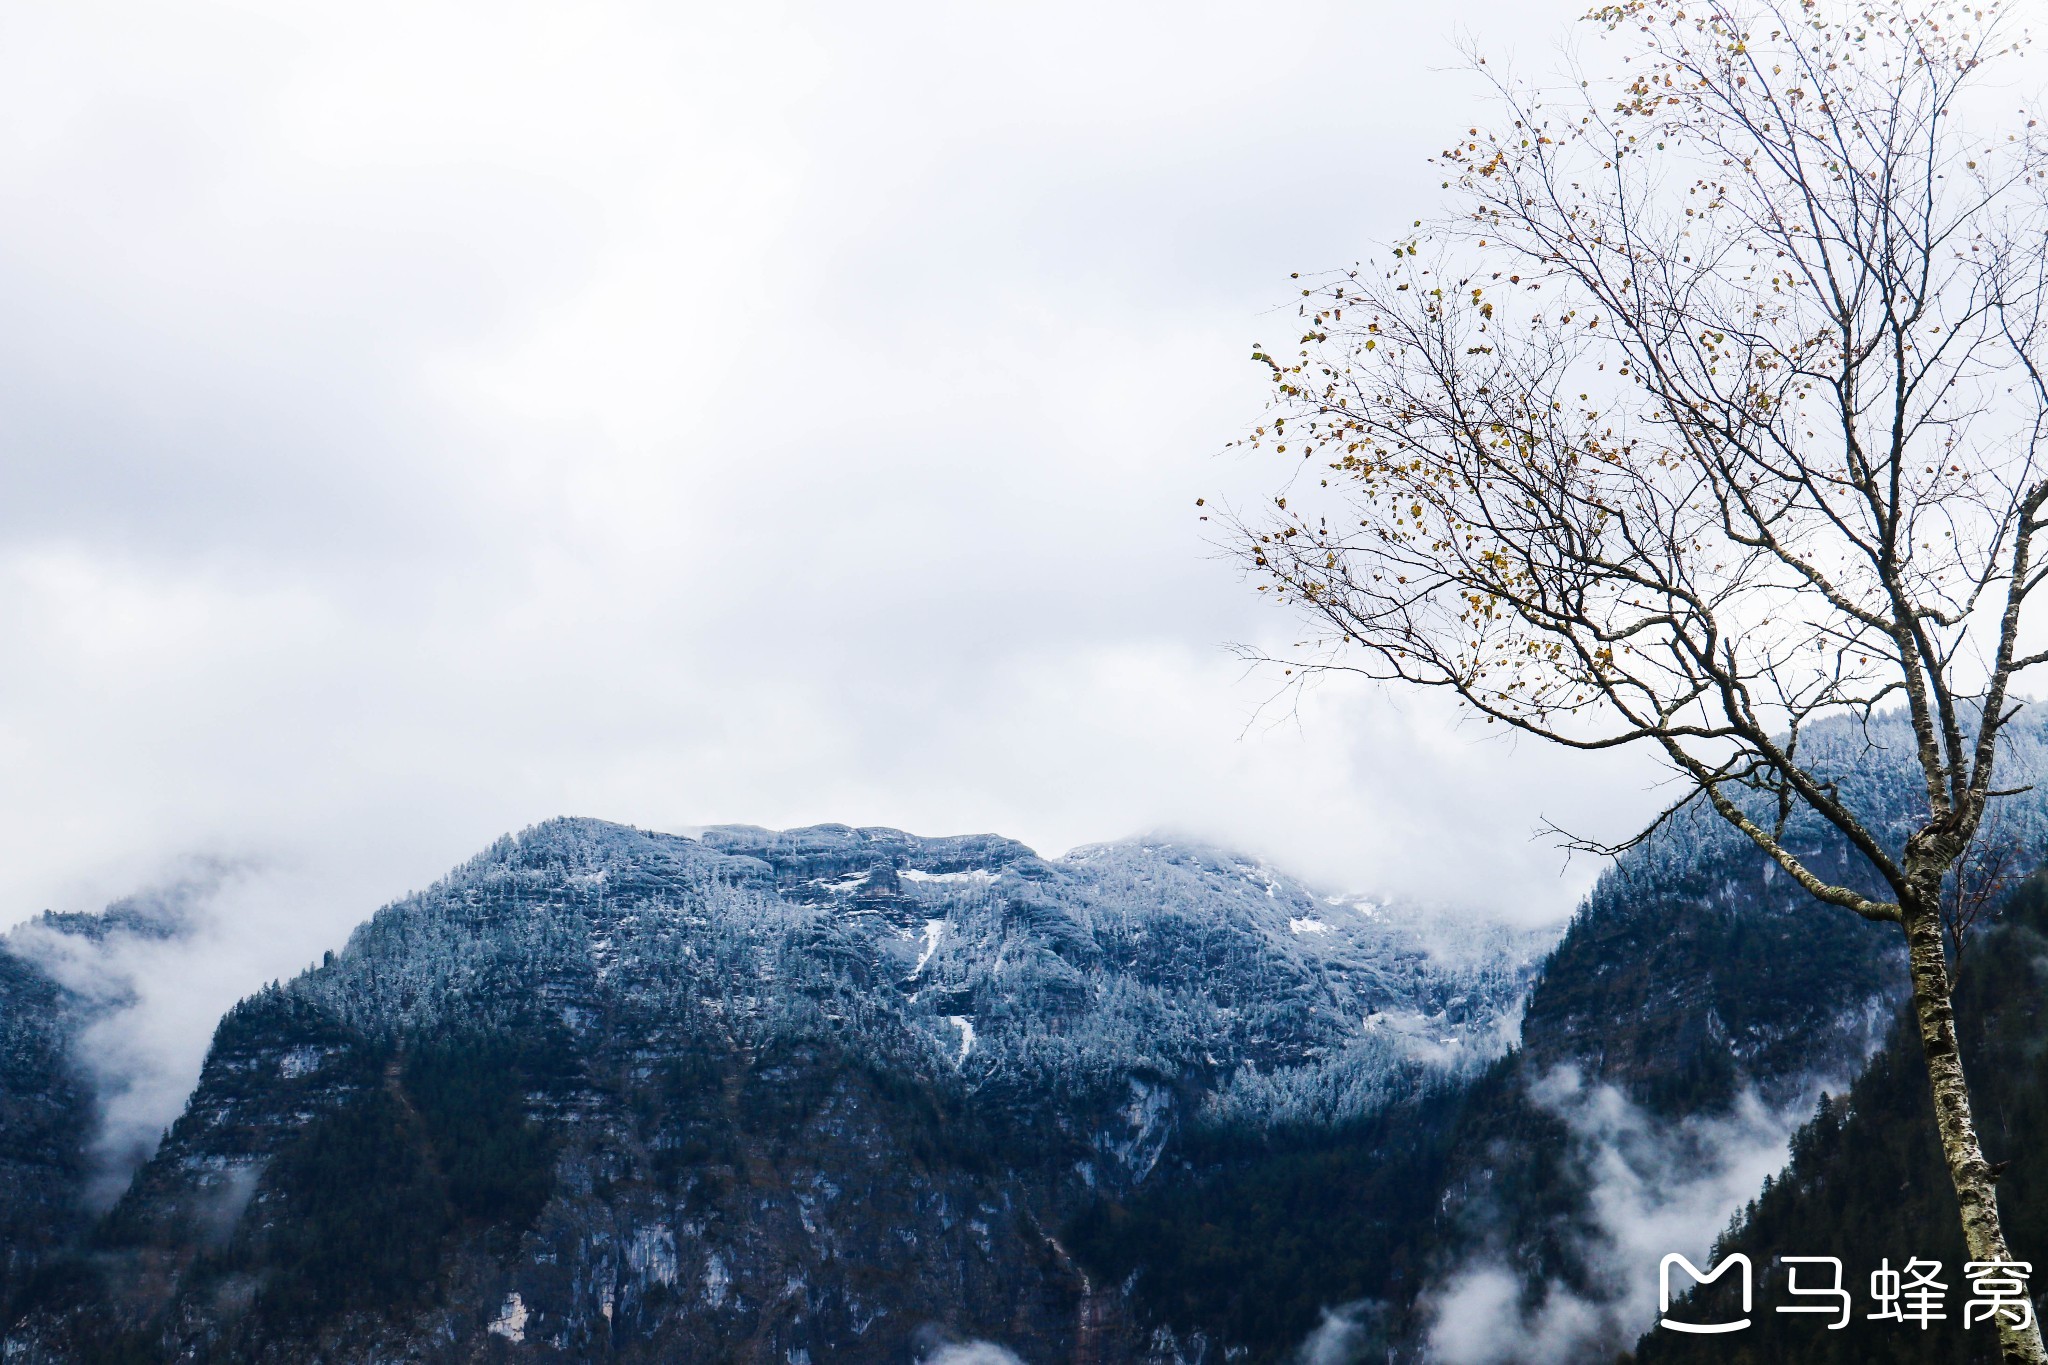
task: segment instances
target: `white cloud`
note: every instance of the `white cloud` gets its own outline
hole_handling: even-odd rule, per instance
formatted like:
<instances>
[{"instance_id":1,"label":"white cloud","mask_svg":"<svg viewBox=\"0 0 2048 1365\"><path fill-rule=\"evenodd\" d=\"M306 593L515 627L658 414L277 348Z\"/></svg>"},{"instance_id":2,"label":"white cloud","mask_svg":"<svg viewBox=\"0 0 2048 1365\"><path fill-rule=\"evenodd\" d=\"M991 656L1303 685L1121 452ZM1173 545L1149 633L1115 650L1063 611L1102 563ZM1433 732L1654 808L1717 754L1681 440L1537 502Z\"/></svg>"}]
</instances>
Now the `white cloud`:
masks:
<instances>
[{"instance_id":1,"label":"white cloud","mask_svg":"<svg viewBox=\"0 0 2048 1365\"><path fill-rule=\"evenodd\" d=\"M39 922L18 928L9 943L96 1007L79 1041L79 1054L93 1081L99 1104L91 1198L104 1206L120 1196L128 1174L182 1109L215 1027L225 1010L263 981L309 966L323 949L308 931L344 909L334 902L343 889L307 880L300 869L194 861L161 870L150 889L123 900L122 909L154 927L138 928L128 919L100 938L55 930ZM324 912L306 917L276 913L289 904Z\"/></svg>"},{"instance_id":2,"label":"white cloud","mask_svg":"<svg viewBox=\"0 0 2048 1365\"><path fill-rule=\"evenodd\" d=\"M927 1359L927 1365L1023 1365L1021 1359L1008 1349L985 1341L942 1346Z\"/></svg>"},{"instance_id":3,"label":"white cloud","mask_svg":"<svg viewBox=\"0 0 2048 1365\"><path fill-rule=\"evenodd\" d=\"M1318 1325L1308 1336L1296 1352L1296 1365L1348 1365L1361 1358L1365 1333L1351 1312L1325 1310Z\"/></svg>"},{"instance_id":4,"label":"white cloud","mask_svg":"<svg viewBox=\"0 0 2048 1365\"><path fill-rule=\"evenodd\" d=\"M1814 1089L1776 1109L1746 1091L1728 1113L1659 1121L1606 1083L1589 1084L1569 1065L1547 1075L1531 1089L1536 1102L1565 1121L1590 1194L1591 1233L1577 1248L1592 1281L1592 1293L1585 1297L1560 1284L1549 1285L1540 1304L1524 1305L1521 1280L1497 1249L1484 1250L1425 1293L1430 1357L1439 1365L1568 1365L1609 1356L1630 1346L1656 1319L1659 1264L1666 1253L1677 1252L1702 1265L1715 1238L1769 1176L1784 1168L1793 1131L1812 1112Z\"/></svg>"},{"instance_id":5,"label":"white cloud","mask_svg":"<svg viewBox=\"0 0 2048 1365\"><path fill-rule=\"evenodd\" d=\"M840 820L934 832L1003 831L1048 851L1163 826L1246 847L1329 884L1555 917L1591 873L1528 839L1540 815L1617 834L1649 803L1637 768L1481 742L1431 702L1325 687L1291 719L1221 646L1288 637L1205 542L1193 498L1267 489L1275 471L1216 453L1262 402L1248 346L1289 326L1287 271L1341 263L1401 228L1437 192L1424 158L1476 107L1439 14L1307 0L1277 6L590 5L81 3L0 6L0 408L0 619L13 665L0 673L0 925L47 907L90 909L190 854L292 869L290 890L249 902L248 982L294 971L380 902L433 878L505 830L567 812L661 827ZM1498 46L1542 55L1578 7L1492 3L1460 14Z\"/></svg>"}]
</instances>

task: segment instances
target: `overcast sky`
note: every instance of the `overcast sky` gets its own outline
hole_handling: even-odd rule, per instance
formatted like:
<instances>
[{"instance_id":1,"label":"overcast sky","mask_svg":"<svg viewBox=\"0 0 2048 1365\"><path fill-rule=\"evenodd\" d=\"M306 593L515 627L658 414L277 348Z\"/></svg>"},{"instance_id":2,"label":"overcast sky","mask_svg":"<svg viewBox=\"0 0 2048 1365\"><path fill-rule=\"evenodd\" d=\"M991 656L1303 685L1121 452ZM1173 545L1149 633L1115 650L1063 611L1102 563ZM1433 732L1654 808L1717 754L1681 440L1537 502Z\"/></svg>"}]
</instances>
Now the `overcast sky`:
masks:
<instances>
[{"instance_id":1,"label":"overcast sky","mask_svg":"<svg viewBox=\"0 0 2048 1365\"><path fill-rule=\"evenodd\" d=\"M1258 712L1276 680L1246 675L1224 646L1289 636L1205 541L1193 499L1273 488L1280 473L1220 450L1262 406L1251 346L1292 326L1288 272L1344 265L1439 202L1425 159L1482 107L1455 54L1456 24L1525 67L1552 67L1577 3L958 4L0 5L0 607L7 653L0 674L0 920L98 904L194 856L244 861L242 975L288 973L383 901L430 881L504 831L567 812L674 830L715 822L888 824L930 834L999 830L1047 852L1163 827L1250 849L1324 883L1540 917L1564 913L1593 870L1530 838L1542 815L1615 835L1654 800L1641 769L1481 740L1432 704L1331 687L1293 712Z\"/></svg>"}]
</instances>

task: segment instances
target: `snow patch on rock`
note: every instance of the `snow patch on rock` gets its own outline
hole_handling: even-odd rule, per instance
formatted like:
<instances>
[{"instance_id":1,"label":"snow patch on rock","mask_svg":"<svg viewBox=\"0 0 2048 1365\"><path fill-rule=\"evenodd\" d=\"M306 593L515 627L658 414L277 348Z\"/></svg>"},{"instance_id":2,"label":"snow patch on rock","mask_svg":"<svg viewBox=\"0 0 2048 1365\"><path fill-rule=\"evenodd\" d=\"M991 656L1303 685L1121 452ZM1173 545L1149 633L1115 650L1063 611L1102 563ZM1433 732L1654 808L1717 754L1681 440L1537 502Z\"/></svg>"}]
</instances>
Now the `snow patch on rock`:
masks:
<instances>
[{"instance_id":1,"label":"snow patch on rock","mask_svg":"<svg viewBox=\"0 0 2048 1365\"><path fill-rule=\"evenodd\" d=\"M492 1334L498 1335L515 1344L525 1341L525 1330L530 1315L520 1294L516 1291L508 1294L498 1314L486 1329Z\"/></svg>"},{"instance_id":2,"label":"snow patch on rock","mask_svg":"<svg viewBox=\"0 0 2048 1365\"><path fill-rule=\"evenodd\" d=\"M945 925L944 919L927 919L923 925L924 946L911 972L912 978L920 975L938 947L943 936Z\"/></svg>"},{"instance_id":3,"label":"snow patch on rock","mask_svg":"<svg viewBox=\"0 0 2048 1365\"><path fill-rule=\"evenodd\" d=\"M948 1015L946 1019L960 1031L960 1049L954 1065L956 1069L964 1065L973 1050L976 1036L974 1023L968 1017L960 1015Z\"/></svg>"}]
</instances>

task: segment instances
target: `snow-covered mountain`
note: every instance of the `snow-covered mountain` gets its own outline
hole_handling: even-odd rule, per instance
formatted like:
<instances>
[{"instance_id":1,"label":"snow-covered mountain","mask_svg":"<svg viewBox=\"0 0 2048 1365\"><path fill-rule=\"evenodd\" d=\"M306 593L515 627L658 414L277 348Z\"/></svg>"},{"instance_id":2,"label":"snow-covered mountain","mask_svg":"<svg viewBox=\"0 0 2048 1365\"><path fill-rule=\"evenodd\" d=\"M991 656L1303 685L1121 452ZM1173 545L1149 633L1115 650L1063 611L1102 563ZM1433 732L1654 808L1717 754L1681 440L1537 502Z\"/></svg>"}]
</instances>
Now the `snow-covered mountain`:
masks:
<instances>
[{"instance_id":1,"label":"snow-covered mountain","mask_svg":"<svg viewBox=\"0 0 2048 1365\"><path fill-rule=\"evenodd\" d=\"M1200 1133L1338 1129L1497 1057L1510 1042L1543 935L1316 892L1252 859L1154 839L1096 846L1051 861L993 835L929 840L886 829L717 827L688 838L563 819L503 840L435 886L379 911L318 969L248 999L224 1020L189 1108L82 1255L17 1292L4 1344L9 1362L61 1361L94 1351L272 1360L549 1358L903 1360L956 1335L1044 1342L1046 1358L1171 1359L1184 1344L1157 1338L1069 1256L1056 1232L1079 1208L1144 1187Z\"/></svg>"}]
</instances>

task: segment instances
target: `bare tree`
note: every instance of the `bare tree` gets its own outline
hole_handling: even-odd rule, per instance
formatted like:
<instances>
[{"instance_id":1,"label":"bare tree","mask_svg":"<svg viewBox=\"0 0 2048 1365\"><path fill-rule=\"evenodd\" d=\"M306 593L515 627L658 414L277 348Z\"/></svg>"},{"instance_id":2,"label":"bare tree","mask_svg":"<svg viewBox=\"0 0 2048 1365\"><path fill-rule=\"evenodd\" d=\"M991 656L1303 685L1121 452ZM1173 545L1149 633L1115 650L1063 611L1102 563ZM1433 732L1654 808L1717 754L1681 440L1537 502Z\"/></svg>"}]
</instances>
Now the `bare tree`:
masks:
<instances>
[{"instance_id":1,"label":"bare tree","mask_svg":"<svg viewBox=\"0 0 2048 1365\"><path fill-rule=\"evenodd\" d=\"M1850 12L1812 1L1626 0L1588 16L1623 59L1612 85L1577 78L1560 94L1497 79L1498 126L1472 129L1441 157L1456 208L1395 247L1390 267L1354 269L1304 289L1300 347L1255 349L1276 383L1275 409L1250 441L1295 461L1287 497L1230 525L1262 587L1313 621L1323 645L1305 665L1450 691L1488 721L1583 750L1648 745L1682 781L1682 801L1708 803L1821 903L1900 927L1941 1138L1972 1260L2010 1259L1957 1048L1944 939L1944 883L1983 871L1967 858L2001 792L1994 775L2019 676L2048 658L2025 650L2026 608L2042 580L2035 539L2046 523L2048 156L2024 110L1986 136L1963 114L2001 98L1985 77L2024 47L1993 8L1933 12L1888 0ZM1800 740L1824 722L1867 724L1881 710L1908 718L1918 771L1892 800L1919 813L1901 830L1802 753ZM1787 821L1814 812L1860 853L1870 875L1822 875L1790 846ZM2043 1362L2039 1327L2000 1321L2006 1360Z\"/></svg>"},{"instance_id":2,"label":"bare tree","mask_svg":"<svg viewBox=\"0 0 2048 1365\"><path fill-rule=\"evenodd\" d=\"M1951 977L1960 981L1964 947L1975 932L1997 918L2005 900L2041 862L2041 848L2009 835L2001 818L2002 806L1990 805L1975 840L1958 859L1944 882L1943 919Z\"/></svg>"}]
</instances>

